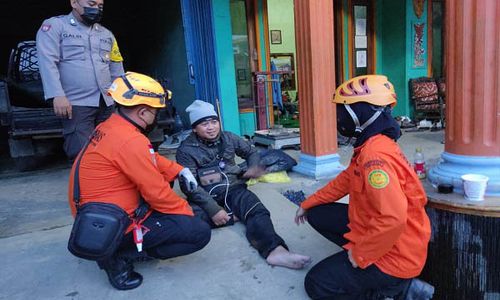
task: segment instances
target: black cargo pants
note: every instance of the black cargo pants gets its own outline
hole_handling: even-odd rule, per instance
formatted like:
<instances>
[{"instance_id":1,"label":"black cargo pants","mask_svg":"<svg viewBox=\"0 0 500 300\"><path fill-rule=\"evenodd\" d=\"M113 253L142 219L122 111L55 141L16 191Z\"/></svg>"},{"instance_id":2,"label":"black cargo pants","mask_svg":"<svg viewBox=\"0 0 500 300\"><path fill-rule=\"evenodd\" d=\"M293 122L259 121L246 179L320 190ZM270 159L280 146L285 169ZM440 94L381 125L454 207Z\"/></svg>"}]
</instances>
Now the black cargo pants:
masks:
<instances>
[{"instance_id":1,"label":"black cargo pants","mask_svg":"<svg viewBox=\"0 0 500 300\"><path fill-rule=\"evenodd\" d=\"M200 250L207 245L211 237L211 230L207 223L196 217L183 215L165 214L154 211L142 224L145 227L143 239L143 252L137 253L132 231L126 234L117 252L109 259L98 261L98 265L102 268L106 268L107 264L112 263L117 257L123 259L134 261L135 260L150 259L154 258L159 259L166 259L186 255Z\"/></svg>"},{"instance_id":2,"label":"black cargo pants","mask_svg":"<svg viewBox=\"0 0 500 300\"><path fill-rule=\"evenodd\" d=\"M282 246L287 249L288 248L283 239L276 233L270 217L270 213L264 205L260 201L256 195L247 189L245 184L241 184L230 188L226 201L227 206L229 207L228 212L232 212L246 227L246 235L247 239L254 248L257 249L260 255L265 259L277 246ZM193 206L194 213L209 224L213 228L217 227L205 211L197 206ZM225 207L224 199L225 193L222 192L214 197L221 207Z\"/></svg>"},{"instance_id":3,"label":"black cargo pants","mask_svg":"<svg viewBox=\"0 0 500 300\"><path fill-rule=\"evenodd\" d=\"M347 251L343 250L321 261L313 267L307 274L305 280L305 288L308 295L313 299L385 299L388 297L396 299L404 291L411 281L410 279L402 279L386 274L373 264L364 269L353 267L348 258ZM309 224L321 234L328 239L339 246L344 246L348 241L342 236L349 231L348 225L348 205L336 203L313 207L307 211L307 216Z\"/></svg>"}]
</instances>

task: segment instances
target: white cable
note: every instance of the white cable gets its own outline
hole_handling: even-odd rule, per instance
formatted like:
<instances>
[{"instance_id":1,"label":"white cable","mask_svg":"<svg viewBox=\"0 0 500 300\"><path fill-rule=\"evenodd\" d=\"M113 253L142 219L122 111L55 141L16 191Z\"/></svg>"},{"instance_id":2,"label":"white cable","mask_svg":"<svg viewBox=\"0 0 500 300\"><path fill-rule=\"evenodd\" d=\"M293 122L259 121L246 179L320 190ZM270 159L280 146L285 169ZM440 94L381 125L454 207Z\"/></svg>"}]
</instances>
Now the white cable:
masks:
<instances>
[{"instance_id":1,"label":"white cable","mask_svg":"<svg viewBox=\"0 0 500 300\"><path fill-rule=\"evenodd\" d=\"M227 184L226 191L224 199L224 204L226 208L230 211L228 214L228 215L232 215L233 213L232 211L227 204L227 198L229 187L230 183L229 185L229 180L227 176L224 172L221 171L221 172L224 176L226 178Z\"/></svg>"},{"instance_id":2,"label":"white cable","mask_svg":"<svg viewBox=\"0 0 500 300\"><path fill-rule=\"evenodd\" d=\"M210 196L212 192L215 188L216 188L220 186L227 186L227 183L221 183L223 184L219 184L213 187L212 188L208 193L209 193Z\"/></svg>"},{"instance_id":3,"label":"white cable","mask_svg":"<svg viewBox=\"0 0 500 300\"><path fill-rule=\"evenodd\" d=\"M247 216L249 213L250 212L258 205L263 203L259 202L255 204L245 213L244 220L246 221Z\"/></svg>"},{"instance_id":4,"label":"white cable","mask_svg":"<svg viewBox=\"0 0 500 300\"><path fill-rule=\"evenodd\" d=\"M232 215L233 213L227 204L227 199L229 187L230 185L229 180L227 176L224 172L221 171L221 175L222 173L226 180L226 183L222 183L212 187L208 193L211 195L212 191L216 188L220 186L226 186L226 190L224 200L224 205L227 210L229 210L228 215Z\"/></svg>"},{"instance_id":5,"label":"white cable","mask_svg":"<svg viewBox=\"0 0 500 300\"><path fill-rule=\"evenodd\" d=\"M224 198L224 205L230 212L226 213L229 215L232 215L233 213L231 209L229 207L227 203L227 199L229 187L230 185L229 180L227 176L224 172L221 171L221 174L225 177L226 181L226 184L222 183L215 186L210 189L209 194L210 196L214 189L220 186L226 186L226 190ZM245 221L247 217L250 212L257 206L262 203L259 201L259 202L255 204L245 213L244 219Z\"/></svg>"}]
</instances>

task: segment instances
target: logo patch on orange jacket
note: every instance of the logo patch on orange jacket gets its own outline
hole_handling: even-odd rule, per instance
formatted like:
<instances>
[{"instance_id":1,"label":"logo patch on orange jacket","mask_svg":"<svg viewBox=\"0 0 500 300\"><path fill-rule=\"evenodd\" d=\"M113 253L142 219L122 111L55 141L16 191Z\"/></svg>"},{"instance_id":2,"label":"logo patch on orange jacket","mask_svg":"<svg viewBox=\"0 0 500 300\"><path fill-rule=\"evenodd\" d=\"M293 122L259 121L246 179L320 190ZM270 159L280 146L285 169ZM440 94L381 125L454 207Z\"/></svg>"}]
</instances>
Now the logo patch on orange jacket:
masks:
<instances>
[{"instance_id":1,"label":"logo patch on orange jacket","mask_svg":"<svg viewBox=\"0 0 500 300\"><path fill-rule=\"evenodd\" d=\"M389 177L386 172L380 169L376 169L376 170L371 171L368 176L368 181L370 185L374 188L379 189L385 188L389 183Z\"/></svg>"},{"instance_id":2,"label":"logo patch on orange jacket","mask_svg":"<svg viewBox=\"0 0 500 300\"><path fill-rule=\"evenodd\" d=\"M367 169L371 167L381 167L385 164L384 163L382 160L378 160L374 159L376 160L371 160L367 162L362 166L366 169Z\"/></svg>"}]
</instances>

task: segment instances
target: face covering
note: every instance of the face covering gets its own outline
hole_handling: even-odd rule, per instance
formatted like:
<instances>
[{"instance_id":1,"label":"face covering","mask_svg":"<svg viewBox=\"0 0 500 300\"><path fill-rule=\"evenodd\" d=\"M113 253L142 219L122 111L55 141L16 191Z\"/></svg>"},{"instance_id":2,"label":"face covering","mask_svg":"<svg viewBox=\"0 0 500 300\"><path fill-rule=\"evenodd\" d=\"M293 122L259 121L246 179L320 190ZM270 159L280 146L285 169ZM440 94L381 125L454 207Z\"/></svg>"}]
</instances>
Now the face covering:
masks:
<instances>
[{"instance_id":1,"label":"face covering","mask_svg":"<svg viewBox=\"0 0 500 300\"><path fill-rule=\"evenodd\" d=\"M157 113L155 118L151 124L147 124L148 123L141 118L140 118L146 125L147 123L146 127L144 128L128 117L120 108L120 106L118 106L116 111L117 111L119 115L132 124L138 129L145 135L147 135L153 131L157 126L159 113Z\"/></svg>"},{"instance_id":2,"label":"face covering","mask_svg":"<svg viewBox=\"0 0 500 300\"><path fill-rule=\"evenodd\" d=\"M338 104L336 105L337 109L337 129L339 133L343 136L351 138L355 136L355 128L356 128L355 124L347 110L343 104Z\"/></svg>"},{"instance_id":3,"label":"face covering","mask_svg":"<svg viewBox=\"0 0 500 300\"><path fill-rule=\"evenodd\" d=\"M378 134L382 134L387 136L396 141L400 136L400 131L399 127L391 114L391 107L378 107L362 102L350 104L351 110L355 113L361 128L366 122L368 125L360 131L356 132L356 126L354 121L347 109L343 104L337 104L337 127L340 134L350 138L349 142L353 147L357 147L361 145L371 137Z\"/></svg>"},{"instance_id":4,"label":"face covering","mask_svg":"<svg viewBox=\"0 0 500 300\"><path fill-rule=\"evenodd\" d=\"M99 22L102 18L103 14L103 10L96 7L83 7L84 11L84 12L81 16L83 21L86 25L91 26L94 24Z\"/></svg>"},{"instance_id":5,"label":"face covering","mask_svg":"<svg viewBox=\"0 0 500 300\"><path fill-rule=\"evenodd\" d=\"M158 119L159 113L157 113L152 123L148 124L143 120L144 123L147 124L146 127L141 131L146 135L147 135L153 131L157 126L158 122Z\"/></svg>"}]
</instances>

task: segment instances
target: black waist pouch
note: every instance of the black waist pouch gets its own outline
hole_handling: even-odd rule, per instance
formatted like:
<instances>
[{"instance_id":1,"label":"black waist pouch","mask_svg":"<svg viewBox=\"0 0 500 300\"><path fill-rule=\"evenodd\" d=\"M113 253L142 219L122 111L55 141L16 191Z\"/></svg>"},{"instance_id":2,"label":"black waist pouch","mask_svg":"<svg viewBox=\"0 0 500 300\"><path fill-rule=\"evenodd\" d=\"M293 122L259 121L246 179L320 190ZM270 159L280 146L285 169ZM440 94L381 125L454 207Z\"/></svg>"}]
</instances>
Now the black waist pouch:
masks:
<instances>
[{"instance_id":1,"label":"black waist pouch","mask_svg":"<svg viewBox=\"0 0 500 300\"><path fill-rule=\"evenodd\" d=\"M200 184L204 187L209 187L213 186L222 182L222 174L221 169L217 166L213 166L211 167L207 167L198 169L197 173L200 180Z\"/></svg>"},{"instance_id":2,"label":"black waist pouch","mask_svg":"<svg viewBox=\"0 0 500 300\"><path fill-rule=\"evenodd\" d=\"M78 208L77 212L68 243L68 250L74 255L81 258L91 260L100 260L108 257L115 253L122 241L126 230L132 221L124 210L117 205L106 203L89 202L82 205Z\"/></svg>"}]
</instances>

